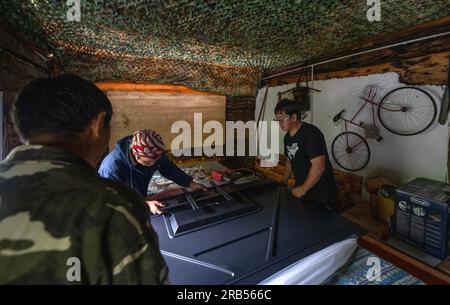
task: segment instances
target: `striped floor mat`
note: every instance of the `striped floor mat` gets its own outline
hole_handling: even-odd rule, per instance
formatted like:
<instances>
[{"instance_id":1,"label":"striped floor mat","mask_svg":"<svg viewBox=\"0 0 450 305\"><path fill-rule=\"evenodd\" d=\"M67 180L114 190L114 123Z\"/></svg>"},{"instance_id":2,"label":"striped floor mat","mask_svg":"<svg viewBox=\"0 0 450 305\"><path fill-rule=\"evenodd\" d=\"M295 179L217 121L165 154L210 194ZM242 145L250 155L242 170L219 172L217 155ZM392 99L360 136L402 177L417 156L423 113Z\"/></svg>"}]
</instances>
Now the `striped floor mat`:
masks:
<instances>
[{"instance_id":1,"label":"striped floor mat","mask_svg":"<svg viewBox=\"0 0 450 305\"><path fill-rule=\"evenodd\" d=\"M324 285L422 285L426 284L411 275L363 248L358 247L353 254L349 261L335 273L322 283ZM374 266L377 266L374 262L378 257L380 264L380 277L375 276Z\"/></svg>"}]
</instances>

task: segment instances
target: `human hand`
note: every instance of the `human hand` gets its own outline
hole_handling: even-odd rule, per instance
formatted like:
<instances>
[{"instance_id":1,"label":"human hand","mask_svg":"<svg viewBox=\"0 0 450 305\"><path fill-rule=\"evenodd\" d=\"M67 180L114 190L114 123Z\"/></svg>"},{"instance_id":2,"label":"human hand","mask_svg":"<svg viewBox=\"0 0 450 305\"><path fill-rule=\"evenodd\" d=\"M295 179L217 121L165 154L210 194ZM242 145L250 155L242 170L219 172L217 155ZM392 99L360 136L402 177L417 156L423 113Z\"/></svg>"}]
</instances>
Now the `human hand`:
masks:
<instances>
[{"instance_id":1,"label":"human hand","mask_svg":"<svg viewBox=\"0 0 450 305\"><path fill-rule=\"evenodd\" d=\"M291 192L294 197L299 198L303 197L306 193L306 191L303 187L302 185L295 187Z\"/></svg>"},{"instance_id":2,"label":"human hand","mask_svg":"<svg viewBox=\"0 0 450 305\"><path fill-rule=\"evenodd\" d=\"M203 185L198 183L192 182L191 183L188 187L195 191L196 190L200 190L207 191L207 188Z\"/></svg>"},{"instance_id":3,"label":"human hand","mask_svg":"<svg viewBox=\"0 0 450 305\"><path fill-rule=\"evenodd\" d=\"M158 201L150 200L151 201L146 201L146 202L150 209L153 214L157 214L159 215L163 212L160 209L160 208L165 206L164 204Z\"/></svg>"}]
</instances>

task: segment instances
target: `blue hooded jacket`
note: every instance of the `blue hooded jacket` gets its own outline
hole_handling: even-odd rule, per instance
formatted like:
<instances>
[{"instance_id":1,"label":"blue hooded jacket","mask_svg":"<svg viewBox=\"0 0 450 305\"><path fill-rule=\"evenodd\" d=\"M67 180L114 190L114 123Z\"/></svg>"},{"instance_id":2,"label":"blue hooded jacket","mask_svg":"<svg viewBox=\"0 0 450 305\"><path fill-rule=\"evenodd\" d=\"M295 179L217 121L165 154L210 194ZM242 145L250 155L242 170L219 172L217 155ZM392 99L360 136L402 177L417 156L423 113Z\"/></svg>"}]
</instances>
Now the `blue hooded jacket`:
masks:
<instances>
[{"instance_id":1,"label":"blue hooded jacket","mask_svg":"<svg viewBox=\"0 0 450 305\"><path fill-rule=\"evenodd\" d=\"M155 171L159 171L164 177L184 187L188 187L192 181L192 177L186 174L180 169L169 159L165 153L157 160L153 166L148 167L138 164L133 164L130 154L130 145L132 140L132 136L127 136L117 142L114 148L104 159L101 164L98 172L103 177L126 184L145 197L147 195L149 183Z\"/></svg>"}]
</instances>

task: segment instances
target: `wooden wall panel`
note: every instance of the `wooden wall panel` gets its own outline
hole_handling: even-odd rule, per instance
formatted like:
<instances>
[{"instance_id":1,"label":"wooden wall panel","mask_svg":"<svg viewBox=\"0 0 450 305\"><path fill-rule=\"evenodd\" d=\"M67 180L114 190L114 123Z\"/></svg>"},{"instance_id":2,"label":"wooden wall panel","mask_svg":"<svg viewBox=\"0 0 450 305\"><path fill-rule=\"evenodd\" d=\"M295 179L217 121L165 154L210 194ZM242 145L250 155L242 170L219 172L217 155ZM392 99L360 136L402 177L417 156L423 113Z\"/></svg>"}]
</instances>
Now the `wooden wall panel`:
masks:
<instances>
[{"instance_id":1,"label":"wooden wall panel","mask_svg":"<svg viewBox=\"0 0 450 305\"><path fill-rule=\"evenodd\" d=\"M115 142L125 136L132 134L139 129L153 129L161 134L168 150L170 149L171 141L179 134L171 134L171 128L172 124L180 119L189 122L193 133L194 126L194 113L202 113L202 120L203 124L210 120L219 121L225 128L225 117L226 113L225 100L225 96L216 95L194 94L178 94L146 92L130 92L108 91L107 94L113 106L114 115L112 121L112 131L110 145L111 149ZM209 134L203 134L203 140L207 138ZM194 144L192 137L192 148Z\"/></svg>"},{"instance_id":2,"label":"wooden wall panel","mask_svg":"<svg viewBox=\"0 0 450 305\"><path fill-rule=\"evenodd\" d=\"M243 121L244 123L251 120L255 120L255 114L256 96L234 96L232 97L227 97L226 102L226 117L228 121ZM249 134L247 129L245 136L246 140L246 156L237 156L237 141L234 142L235 157L227 157L226 164L222 162L225 165L232 168L248 168L253 169L255 161L255 156L249 156L248 142L248 138Z\"/></svg>"},{"instance_id":3,"label":"wooden wall panel","mask_svg":"<svg viewBox=\"0 0 450 305\"><path fill-rule=\"evenodd\" d=\"M48 69L41 56L37 54L35 50L30 46L26 44L9 32L4 29L0 28L0 89L3 93L2 117L1 118L3 126L3 136L2 147L0 155L0 160L4 158L13 148L21 144L20 139L14 128L10 113L11 107L16 94L31 80L48 76Z\"/></svg>"},{"instance_id":4,"label":"wooden wall panel","mask_svg":"<svg viewBox=\"0 0 450 305\"><path fill-rule=\"evenodd\" d=\"M446 17L409 28L390 33L385 33L344 49L339 52L326 54L309 61L308 64L325 63L314 66L315 80L321 80L359 76L363 76L376 73L397 72L400 76L402 82L412 85L446 85L447 80L448 58L450 51L450 15ZM295 71L306 63L297 63L288 66L275 68L264 73L263 77L273 77L267 82L272 86L297 82L300 70Z\"/></svg>"},{"instance_id":5,"label":"wooden wall panel","mask_svg":"<svg viewBox=\"0 0 450 305\"><path fill-rule=\"evenodd\" d=\"M237 96L233 97L227 97L226 102L226 116L227 120L234 121L241 121L246 122L250 120L255 120L255 114L256 96Z\"/></svg>"},{"instance_id":6,"label":"wooden wall panel","mask_svg":"<svg viewBox=\"0 0 450 305\"><path fill-rule=\"evenodd\" d=\"M399 74L400 82L411 85L447 85L447 70L449 66L449 60L450 52L441 52L418 57L405 59L401 60L398 58L389 62L382 63L357 67L353 67L350 63L347 68L339 70L326 72L319 72L326 69L315 69L316 73L313 78L316 80L325 80L337 78L343 78L369 75L379 73L395 72ZM269 81L270 85L274 86L294 83L298 80L298 76L287 75L278 77Z\"/></svg>"},{"instance_id":7,"label":"wooden wall panel","mask_svg":"<svg viewBox=\"0 0 450 305\"><path fill-rule=\"evenodd\" d=\"M166 93L177 93L198 94L217 95L208 92L200 91L181 85L168 84L150 83L139 83L123 81L108 82L97 82L96 85L100 90L105 91L111 91L134 92L143 92Z\"/></svg>"}]
</instances>

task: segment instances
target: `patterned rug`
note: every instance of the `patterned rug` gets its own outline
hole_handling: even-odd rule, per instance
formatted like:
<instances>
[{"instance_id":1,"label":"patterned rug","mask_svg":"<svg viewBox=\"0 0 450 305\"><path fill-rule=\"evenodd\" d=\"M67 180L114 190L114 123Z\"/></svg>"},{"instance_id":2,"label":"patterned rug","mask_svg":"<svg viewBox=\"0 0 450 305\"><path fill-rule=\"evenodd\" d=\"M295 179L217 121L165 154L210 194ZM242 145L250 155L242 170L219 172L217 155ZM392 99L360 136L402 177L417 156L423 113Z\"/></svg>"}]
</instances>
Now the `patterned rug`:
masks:
<instances>
[{"instance_id":1,"label":"patterned rug","mask_svg":"<svg viewBox=\"0 0 450 305\"><path fill-rule=\"evenodd\" d=\"M424 285L426 284L411 275L363 248L358 247L353 254L347 263L335 273L322 283L322 285ZM376 271L374 271L377 265L380 266L380 275L376 277Z\"/></svg>"}]
</instances>

